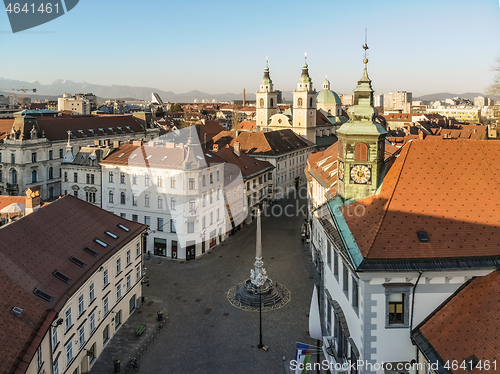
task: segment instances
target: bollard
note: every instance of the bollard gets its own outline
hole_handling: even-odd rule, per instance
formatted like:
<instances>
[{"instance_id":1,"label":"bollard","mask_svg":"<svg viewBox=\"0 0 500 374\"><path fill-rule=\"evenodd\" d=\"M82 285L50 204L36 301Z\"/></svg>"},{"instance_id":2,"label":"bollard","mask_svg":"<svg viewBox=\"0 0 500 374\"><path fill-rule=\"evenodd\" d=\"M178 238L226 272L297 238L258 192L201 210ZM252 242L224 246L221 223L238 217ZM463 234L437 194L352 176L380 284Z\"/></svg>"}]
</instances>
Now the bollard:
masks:
<instances>
[{"instance_id":1,"label":"bollard","mask_svg":"<svg viewBox=\"0 0 500 374\"><path fill-rule=\"evenodd\" d=\"M158 311L157 316L158 314L158 321L162 321L163 315L163 311Z\"/></svg>"},{"instance_id":2,"label":"bollard","mask_svg":"<svg viewBox=\"0 0 500 374\"><path fill-rule=\"evenodd\" d=\"M120 372L120 360L115 360L114 363L114 372L116 373Z\"/></svg>"}]
</instances>

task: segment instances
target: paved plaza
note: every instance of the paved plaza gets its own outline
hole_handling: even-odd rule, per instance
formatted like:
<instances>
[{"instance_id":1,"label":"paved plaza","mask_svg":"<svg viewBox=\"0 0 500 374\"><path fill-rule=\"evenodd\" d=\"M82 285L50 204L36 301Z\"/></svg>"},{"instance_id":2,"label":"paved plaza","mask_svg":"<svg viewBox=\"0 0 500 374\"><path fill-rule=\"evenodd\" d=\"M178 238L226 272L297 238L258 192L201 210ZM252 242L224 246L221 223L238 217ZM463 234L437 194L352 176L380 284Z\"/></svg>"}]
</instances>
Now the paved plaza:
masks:
<instances>
[{"instance_id":1,"label":"paved plaza","mask_svg":"<svg viewBox=\"0 0 500 374\"><path fill-rule=\"evenodd\" d=\"M139 360L141 373L198 374L206 373L227 374L239 373L288 374L289 360L294 358L296 342L315 343L308 335L308 316L313 287L316 277L308 246L302 243L300 229L305 217L296 211L305 204L305 200L283 199L262 214L262 237L264 265L270 278L275 282L283 283L291 293L291 300L283 308L263 313L263 343L269 347L268 351L258 349L259 337L259 313L242 310L232 306L227 298L227 293L231 287L249 278L255 255L256 220L197 260L184 262L146 256L145 264L151 285L144 288L145 301L141 309L131 316L110 342L91 370L92 374L113 373L113 360L121 359L123 373L128 358L135 355L153 334L153 339ZM149 327L140 339L135 336L135 329L143 322ZM163 310L165 323L159 333L155 332L159 325L156 313ZM287 214L281 213L287 205Z\"/></svg>"}]
</instances>

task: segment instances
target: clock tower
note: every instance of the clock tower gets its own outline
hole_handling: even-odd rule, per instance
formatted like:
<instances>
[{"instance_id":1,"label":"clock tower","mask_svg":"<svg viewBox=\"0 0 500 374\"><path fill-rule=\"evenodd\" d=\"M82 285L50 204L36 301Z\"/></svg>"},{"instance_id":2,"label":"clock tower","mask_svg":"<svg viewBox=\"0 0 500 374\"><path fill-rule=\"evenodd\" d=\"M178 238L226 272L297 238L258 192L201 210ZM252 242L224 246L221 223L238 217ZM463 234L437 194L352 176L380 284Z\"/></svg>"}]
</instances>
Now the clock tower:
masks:
<instances>
[{"instance_id":1,"label":"clock tower","mask_svg":"<svg viewBox=\"0 0 500 374\"><path fill-rule=\"evenodd\" d=\"M385 146L385 139L387 132L384 127L375 121L378 112L373 105L373 91L367 71L368 60L365 53L364 61L365 66L363 75L354 91L354 105L348 109L349 120L337 130L338 142L338 181L337 194L345 201L356 201L375 194L382 181L381 173L384 162ZM365 43L364 49L369 49Z\"/></svg>"},{"instance_id":2,"label":"clock tower","mask_svg":"<svg viewBox=\"0 0 500 374\"><path fill-rule=\"evenodd\" d=\"M277 97L278 93L274 90L274 86L270 77L269 72L269 68L266 60L266 67L264 73L264 77L261 83L259 91L256 94L256 127L258 131L266 131L266 127L268 126L271 116L277 113Z\"/></svg>"},{"instance_id":3,"label":"clock tower","mask_svg":"<svg viewBox=\"0 0 500 374\"><path fill-rule=\"evenodd\" d=\"M306 138L316 144L316 92L313 88L313 84L312 80L309 76L308 70L307 57L306 58L302 70L302 74L297 84L297 88L293 93L293 130L298 134Z\"/></svg>"}]
</instances>

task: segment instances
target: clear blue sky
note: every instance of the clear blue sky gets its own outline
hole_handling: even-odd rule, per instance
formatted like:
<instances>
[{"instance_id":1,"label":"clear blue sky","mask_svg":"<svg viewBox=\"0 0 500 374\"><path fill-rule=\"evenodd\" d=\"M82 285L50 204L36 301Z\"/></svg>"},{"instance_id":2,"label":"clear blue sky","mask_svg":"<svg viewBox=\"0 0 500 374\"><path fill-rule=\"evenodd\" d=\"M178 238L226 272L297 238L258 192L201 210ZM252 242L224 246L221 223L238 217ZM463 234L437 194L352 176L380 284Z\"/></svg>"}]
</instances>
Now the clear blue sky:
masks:
<instances>
[{"instance_id":1,"label":"clear blue sky","mask_svg":"<svg viewBox=\"0 0 500 374\"><path fill-rule=\"evenodd\" d=\"M496 57L500 57L500 8L498 0L330 0L288 1L258 0L247 2L220 0L207 1L107 0L82 0L74 9L62 17L28 31L12 34L5 11L0 10L0 77L49 83L58 78L107 85L115 84L154 87L162 90L182 93L197 89L209 93L241 92L245 87L248 93L258 89L268 55L272 78L277 89L292 90L298 81L306 51L314 88L320 88L326 74L335 92L351 93L362 73L364 29L368 27L369 73L377 93L401 90L413 91L414 96L445 91L455 93L482 92L495 75L490 71Z\"/></svg>"}]
</instances>

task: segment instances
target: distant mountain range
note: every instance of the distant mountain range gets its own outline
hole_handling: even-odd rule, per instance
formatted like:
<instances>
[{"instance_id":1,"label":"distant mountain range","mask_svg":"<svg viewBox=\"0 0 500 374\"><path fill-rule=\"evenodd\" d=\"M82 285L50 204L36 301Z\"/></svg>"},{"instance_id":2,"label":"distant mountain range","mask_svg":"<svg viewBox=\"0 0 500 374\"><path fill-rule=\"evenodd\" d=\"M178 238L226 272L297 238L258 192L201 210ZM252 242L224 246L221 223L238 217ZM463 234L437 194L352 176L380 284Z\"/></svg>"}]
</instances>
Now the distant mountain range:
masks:
<instances>
[{"instance_id":1,"label":"distant mountain range","mask_svg":"<svg viewBox=\"0 0 500 374\"><path fill-rule=\"evenodd\" d=\"M135 98L143 100L151 100L151 95L154 91L159 94L163 101L168 101L173 103L186 102L193 102L195 99L201 102L204 98L210 102L214 99L218 102L229 102L233 100L243 100L243 94L226 93L222 94L210 94L195 90L181 94L177 94L171 91L163 91L159 89L150 87L138 87L119 85L104 86L85 82L76 82L69 80L63 80L59 79L50 84L46 85L41 84L37 81L30 82L0 78L0 94L6 95L11 92L20 95L22 91L11 91L11 89L19 89L24 87L28 89L37 89L36 95L28 91L26 95L34 99L43 101L44 99L55 100L64 93L93 93L98 97L98 101L102 102L109 99L121 99L134 100ZM430 94L413 98L413 100L426 101L431 101L444 100L449 98L458 97L466 98L472 100L478 96L484 96L480 93L473 93L469 92L462 94L446 93ZM289 102L292 97L292 91L283 91L283 97ZM255 100L255 94L247 91L246 100Z\"/></svg>"}]
</instances>

